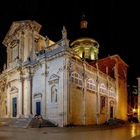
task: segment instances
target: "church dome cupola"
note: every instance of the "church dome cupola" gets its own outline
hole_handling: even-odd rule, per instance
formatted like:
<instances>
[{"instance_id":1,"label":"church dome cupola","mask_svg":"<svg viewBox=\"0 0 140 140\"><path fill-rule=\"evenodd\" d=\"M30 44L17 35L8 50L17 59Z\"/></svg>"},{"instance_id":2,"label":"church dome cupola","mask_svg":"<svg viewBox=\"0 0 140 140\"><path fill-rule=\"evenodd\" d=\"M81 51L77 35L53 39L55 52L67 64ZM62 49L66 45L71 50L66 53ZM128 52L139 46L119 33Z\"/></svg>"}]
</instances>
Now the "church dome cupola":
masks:
<instances>
[{"instance_id":1,"label":"church dome cupola","mask_svg":"<svg viewBox=\"0 0 140 140\"><path fill-rule=\"evenodd\" d=\"M83 29L83 28L87 29L88 22L87 21L85 18L85 14L83 12L82 17L80 24L80 28Z\"/></svg>"},{"instance_id":2,"label":"church dome cupola","mask_svg":"<svg viewBox=\"0 0 140 140\"><path fill-rule=\"evenodd\" d=\"M99 45L97 41L91 38L80 38L76 40L71 43L71 45L73 49L80 57L81 58L83 58L87 60L97 60L98 58L99 49L98 51L99 47Z\"/></svg>"},{"instance_id":3,"label":"church dome cupola","mask_svg":"<svg viewBox=\"0 0 140 140\"><path fill-rule=\"evenodd\" d=\"M77 39L71 43L72 48L76 53L77 55L78 53L79 57L88 61L97 60L98 58L99 48L99 44L95 39L88 37L87 33L86 35L87 31L87 27L88 23L86 19L85 20L85 16L83 13L82 18L80 24L80 29L82 34L80 34L80 38Z\"/></svg>"}]
</instances>

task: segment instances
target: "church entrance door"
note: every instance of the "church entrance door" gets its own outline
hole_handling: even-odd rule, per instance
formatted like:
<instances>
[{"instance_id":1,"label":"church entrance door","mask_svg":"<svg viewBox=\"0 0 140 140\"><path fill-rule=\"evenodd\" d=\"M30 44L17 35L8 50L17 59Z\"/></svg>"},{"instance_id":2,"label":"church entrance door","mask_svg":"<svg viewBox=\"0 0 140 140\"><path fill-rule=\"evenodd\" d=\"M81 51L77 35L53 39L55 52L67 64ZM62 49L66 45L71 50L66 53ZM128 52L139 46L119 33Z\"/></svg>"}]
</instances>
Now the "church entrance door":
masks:
<instances>
[{"instance_id":1,"label":"church entrance door","mask_svg":"<svg viewBox=\"0 0 140 140\"><path fill-rule=\"evenodd\" d=\"M36 102L36 114L41 115L41 102Z\"/></svg>"},{"instance_id":2,"label":"church entrance door","mask_svg":"<svg viewBox=\"0 0 140 140\"><path fill-rule=\"evenodd\" d=\"M13 112L12 113L13 117L16 117L17 115L17 98L15 96L12 100L13 108Z\"/></svg>"}]
</instances>

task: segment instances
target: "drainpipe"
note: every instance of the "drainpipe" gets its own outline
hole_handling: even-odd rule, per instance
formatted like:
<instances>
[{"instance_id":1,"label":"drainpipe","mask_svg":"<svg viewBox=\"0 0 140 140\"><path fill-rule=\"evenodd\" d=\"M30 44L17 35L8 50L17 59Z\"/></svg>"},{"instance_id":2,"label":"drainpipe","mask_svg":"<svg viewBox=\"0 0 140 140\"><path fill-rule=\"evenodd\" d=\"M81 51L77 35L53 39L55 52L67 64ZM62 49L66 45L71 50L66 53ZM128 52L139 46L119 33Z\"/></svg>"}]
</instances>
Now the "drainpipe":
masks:
<instances>
[{"instance_id":1,"label":"drainpipe","mask_svg":"<svg viewBox=\"0 0 140 140\"><path fill-rule=\"evenodd\" d=\"M85 63L84 59L82 60L83 66L83 125L86 125L86 88L84 87L86 87L85 83L86 85L85 78Z\"/></svg>"},{"instance_id":2,"label":"drainpipe","mask_svg":"<svg viewBox=\"0 0 140 140\"><path fill-rule=\"evenodd\" d=\"M98 102L99 98L99 73L98 64L96 62L97 73L96 86L96 123L98 126L99 122L99 110L98 105L99 107L99 100Z\"/></svg>"},{"instance_id":3,"label":"drainpipe","mask_svg":"<svg viewBox=\"0 0 140 140\"><path fill-rule=\"evenodd\" d=\"M107 99L106 103L107 101L106 105L107 103L106 112L106 122L108 122L109 114L109 84L108 75L107 77ZM107 74L108 74L108 73L107 72Z\"/></svg>"}]
</instances>

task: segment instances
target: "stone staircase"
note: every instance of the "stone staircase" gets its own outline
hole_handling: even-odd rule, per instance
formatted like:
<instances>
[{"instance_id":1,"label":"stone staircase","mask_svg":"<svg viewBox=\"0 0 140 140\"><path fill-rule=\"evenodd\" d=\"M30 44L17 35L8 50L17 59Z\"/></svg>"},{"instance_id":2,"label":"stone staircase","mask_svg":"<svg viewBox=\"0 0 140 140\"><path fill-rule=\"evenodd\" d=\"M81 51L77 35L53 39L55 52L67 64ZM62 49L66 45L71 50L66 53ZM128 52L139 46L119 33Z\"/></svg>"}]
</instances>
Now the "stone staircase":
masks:
<instances>
[{"instance_id":1,"label":"stone staircase","mask_svg":"<svg viewBox=\"0 0 140 140\"><path fill-rule=\"evenodd\" d=\"M8 126L9 124L13 119L11 118L0 118L0 126Z\"/></svg>"},{"instance_id":2,"label":"stone staircase","mask_svg":"<svg viewBox=\"0 0 140 140\"><path fill-rule=\"evenodd\" d=\"M8 126L11 127L23 128L27 128L30 123L32 119L33 118L16 118L14 119L10 122Z\"/></svg>"},{"instance_id":3,"label":"stone staircase","mask_svg":"<svg viewBox=\"0 0 140 140\"><path fill-rule=\"evenodd\" d=\"M42 121L40 124L40 120L36 118L32 118L32 119L28 127L32 128L45 127L57 127L57 125L48 120L42 119Z\"/></svg>"},{"instance_id":4,"label":"stone staircase","mask_svg":"<svg viewBox=\"0 0 140 140\"><path fill-rule=\"evenodd\" d=\"M0 126L6 126L20 128L31 128L46 127L57 127L57 125L48 120L46 120L42 118L41 124L39 119L34 117L32 118L33 117L26 118L22 117L24 118L20 117L22 118L0 118Z\"/></svg>"}]
</instances>

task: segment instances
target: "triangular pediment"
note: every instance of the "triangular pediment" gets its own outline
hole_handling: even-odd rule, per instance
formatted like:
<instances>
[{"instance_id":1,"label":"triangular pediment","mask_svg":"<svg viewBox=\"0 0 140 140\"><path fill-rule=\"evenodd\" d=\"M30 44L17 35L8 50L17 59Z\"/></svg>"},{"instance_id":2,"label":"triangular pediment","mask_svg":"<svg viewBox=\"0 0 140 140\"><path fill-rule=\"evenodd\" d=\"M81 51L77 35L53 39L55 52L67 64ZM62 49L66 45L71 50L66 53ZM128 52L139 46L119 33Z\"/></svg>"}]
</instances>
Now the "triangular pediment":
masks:
<instances>
[{"instance_id":1,"label":"triangular pediment","mask_svg":"<svg viewBox=\"0 0 140 140\"><path fill-rule=\"evenodd\" d=\"M12 86L10 90L11 93L17 93L18 92L18 88L14 86Z\"/></svg>"},{"instance_id":2,"label":"triangular pediment","mask_svg":"<svg viewBox=\"0 0 140 140\"><path fill-rule=\"evenodd\" d=\"M52 76L51 74L49 81L55 80L59 79L59 76L55 74L53 74Z\"/></svg>"}]
</instances>

